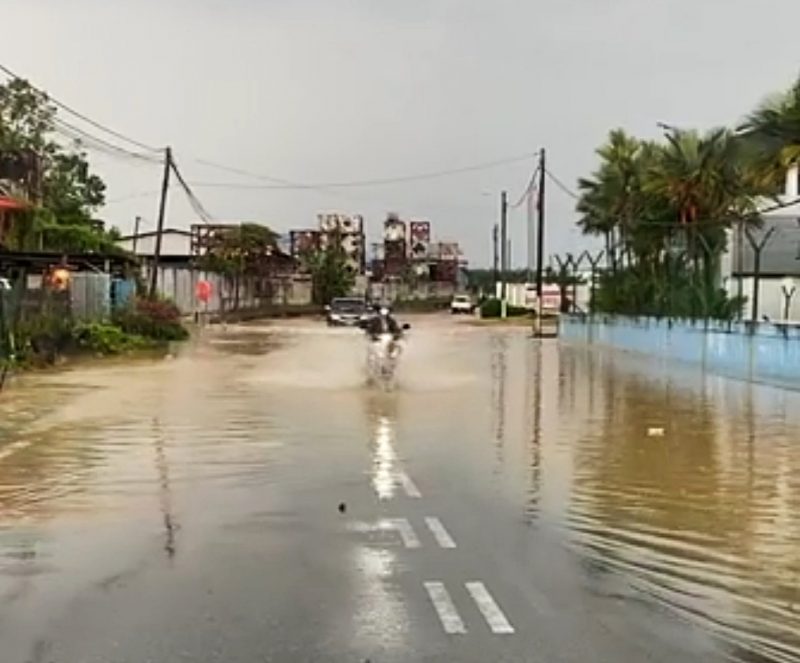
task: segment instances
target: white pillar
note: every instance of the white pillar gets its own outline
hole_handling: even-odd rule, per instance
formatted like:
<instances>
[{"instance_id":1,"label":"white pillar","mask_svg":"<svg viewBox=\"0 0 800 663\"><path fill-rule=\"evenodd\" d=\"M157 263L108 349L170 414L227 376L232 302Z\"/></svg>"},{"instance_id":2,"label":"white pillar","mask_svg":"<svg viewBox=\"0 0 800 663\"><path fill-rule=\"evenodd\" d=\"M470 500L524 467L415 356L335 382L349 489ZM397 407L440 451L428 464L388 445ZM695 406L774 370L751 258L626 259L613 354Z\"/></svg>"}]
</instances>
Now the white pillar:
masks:
<instances>
[{"instance_id":1,"label":"white pillar","mask_svg":"<svg viewBox=\"0 0 800 663\"><path fill-rule=\"evenodd\" d=\"M787 200L787 202L800 197L798 178L800 178L800 166L797 164L793 164L788 169L786 173L786 178L785 193Z\"/></svg>"}]
</instances>

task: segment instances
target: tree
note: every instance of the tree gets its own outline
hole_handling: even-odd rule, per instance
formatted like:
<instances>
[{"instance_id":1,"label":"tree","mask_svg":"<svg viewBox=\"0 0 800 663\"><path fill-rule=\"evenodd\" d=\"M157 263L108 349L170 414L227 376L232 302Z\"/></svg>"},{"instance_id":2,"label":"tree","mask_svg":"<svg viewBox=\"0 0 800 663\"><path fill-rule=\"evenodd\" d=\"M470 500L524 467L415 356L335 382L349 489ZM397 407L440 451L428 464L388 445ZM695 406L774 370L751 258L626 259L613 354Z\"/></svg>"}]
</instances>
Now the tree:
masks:
<instances>
[{"instance_id":1,"label":"tree","mask_svg":"<svg viewBox=\"0 0 800 663\"><path fill-rule=\"evenodd\" d=\"M800 162L800 77L787 92L774 96L766 101L750 114L742 128L749 138L757 143L765 162L775 164L783 168Z\"/></svg>"},{"instance_id":2,"label":"tree","mask_svg":"<svg viewBox=\"0 0 800 663\"><path fill-rule=\"evenodd\" d=\"M717 282L719 255L725 247L726 229L735 223L757 223L756 203L765 190L760 187L744 154L743 145L728 130L716 130L703 134L680 131L668 135L664 143L638 141L619 131L611 132L608 143L597 150L602 162L591 178L578 181L581 195L576 208L581 215L579 225L586 234L605 233L611 254L612 275L601 278L594 305L601 310L658 315L682 314L704 316L713 311L724 311ZM615 255L618 251L623 260L618 262Z\"/></svg>"},{"instance_id":3,"label":"tree","mask_svg":"<svg viewBox=\"0 0 800 663\"><path fill-rule=\"evenodd\" d=\"M17 224L14 234L16 248L40 248L48 250L81 251L107 251L113 249L113 242L104 229L94 218L94 214L105 202L105 185L101 178L91 171L86 155L80 148L79 141L65 145L55 140L57 110L46 95L19 79L14 79L5 85L0 85L0 155L20 155L31 158L26 169L35 171L35 191L28 191L35 208Z\"/></svg>"},{"instance_id":4,"label":"tree","mask_svg":"<svg viewBox=\"0 0 800 663\"><path fill-rule=\"evenodd\" d=\"M262 295L270 292L271 284L269 280L274 268L274 259L281 253L277 244L277 234L265 225L253 223L244 223L239 225L221 226L213 228L205 240L204 253L198 261L198 265L203 269L221 274L226 277L229 284L233 283L234 295L233 309L238 311L240 300L241 284L244 277L255 278L258 291Z\"/></svg>"},{"instance_id":5,"label":"tree","mask_svg":"<svg viewBox=\"0 0 800 663\"><path fill-rule=\"evenodd\" d=\"M596 151L601 161L600 168L589 178L579 179L578 188L582 193L577 204L577 210L581 215L578 225L588 234L603 234L606 241L606 254L613 270L617 268L617 250L621 248L623 256L631 239L635 224L644 207L642 184L648 161L652 152L651 146L628 135L620 128L609 133L608 142Z\"/></svg>"},{"instance_id":6,"label":"tree","mask_svg":"<svg viewBox=\"0 0 800 663\"><path fill-rule=\"evenodd\" d=\"M312 277L314 303L321 305L329 304L333 298L345 296L350 293L355 283L355 274L352 269L347 255L338 235L334 233L330 235L326 246L309 251L303 258L304 265Z\"/></svg>"},{"instance_id":7,"label":"tree","mask_svg":"<svg viewBox=\"0 0 800 663\"><path fill-rule=\"evenodd\" d=\"M241 224L214 228L206 243L204 255L199 259L199 265L204 269L222 274L230 278L240 275L254 276L267 274L271 266L270 258L278 253L277 234L265 225L253 223Z\"/></svg>"},{"instance_id":8,"label":"tree","mask_svg":"<svg viewBox=\"0 0 800 663\"><path fill-rule=\"evenodd\" d=\"M0 151L29 150L42 154L57 147L48 137L53 133L56 109L46 95L36 90L25 81L20 79L13 79L5 85L0 85Z\"/></svg>"}]
</instances>

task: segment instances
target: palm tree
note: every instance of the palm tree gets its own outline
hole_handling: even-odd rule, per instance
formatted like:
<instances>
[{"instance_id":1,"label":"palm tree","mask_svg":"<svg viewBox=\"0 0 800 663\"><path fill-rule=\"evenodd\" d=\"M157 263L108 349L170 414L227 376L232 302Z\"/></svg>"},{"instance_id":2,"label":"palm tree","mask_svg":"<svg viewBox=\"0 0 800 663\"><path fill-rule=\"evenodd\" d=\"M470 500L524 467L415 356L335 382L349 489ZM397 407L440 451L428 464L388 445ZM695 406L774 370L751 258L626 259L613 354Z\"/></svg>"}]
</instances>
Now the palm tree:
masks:
<instances>
[{"instance_id":1,"label":"palm tree","mask_svg":"<svg viewBox=\"0 0 800 663\"><path fill-rule=\"evenodd\" d=\"M715 274L719 256L726 243L726 229L735 223L755 222L758 218L755 212L757 196L760 191L755 185L747 162L742 159L742 145L728 129L715 129L703 135L693 131L677 131L667 136L667 142L648 174L645 184L645 190L662 197L671 207L678 226L686 238L689 257L694 264L695 276L703 275L698 281L699 292L705 303L715 288Z\"/></svg>"},{"instance_id":2,"label":"palm tree","mask_svg":"<svg viewBox=\"0 0 800 663\"><path fill-rule=\"evenodd\" d=\"M800 162L800 77L786 93L774 96L766 101L758 108L750 114L742 128L744 132L757 141L765 157L773 160L784 168L790 165Z\"/></svg>"},{"instance_id":3,"label":"palm tree","mask_svg":"<svg viewBox=\"0 0 800 663\"><path fill-rule=\"evenodd\" d=\"M588 234L604 234L606 238L606 249L613 268L616 268L616 248L621 245L624 256L635 220L640 207L642 167L641 159L644 151L644 144L636 138L628 136L621 128L610 132L608 142L596 151L601 159L601 166L590 179L580 179L578 185L581 195L575 208L581 215L578 225Z\"/></svg>"}]
</instances>

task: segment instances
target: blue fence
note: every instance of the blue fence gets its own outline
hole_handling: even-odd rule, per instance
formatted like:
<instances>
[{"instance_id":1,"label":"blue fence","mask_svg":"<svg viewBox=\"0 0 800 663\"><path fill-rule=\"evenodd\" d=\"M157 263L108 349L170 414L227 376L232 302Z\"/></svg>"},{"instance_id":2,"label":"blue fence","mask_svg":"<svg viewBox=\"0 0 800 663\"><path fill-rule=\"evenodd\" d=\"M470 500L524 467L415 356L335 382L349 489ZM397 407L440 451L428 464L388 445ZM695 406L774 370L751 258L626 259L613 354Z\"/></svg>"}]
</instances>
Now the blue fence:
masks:
<instances>
[{"instance_id":1,"label":"blue fence","mask_svg":"<svg viewBox=\"0 0 800 663\"><path fill-rule=\"evenodd\" d=\"M682 321L648 318L633 318L617 316L572 316L561 316L560 337L568 341L604 345L624 350L634 351L663 359L697 363L709 370L737 378L800 387L800 325L764 323L725 323L710 321Z\"/></svg>"}]
</instances>

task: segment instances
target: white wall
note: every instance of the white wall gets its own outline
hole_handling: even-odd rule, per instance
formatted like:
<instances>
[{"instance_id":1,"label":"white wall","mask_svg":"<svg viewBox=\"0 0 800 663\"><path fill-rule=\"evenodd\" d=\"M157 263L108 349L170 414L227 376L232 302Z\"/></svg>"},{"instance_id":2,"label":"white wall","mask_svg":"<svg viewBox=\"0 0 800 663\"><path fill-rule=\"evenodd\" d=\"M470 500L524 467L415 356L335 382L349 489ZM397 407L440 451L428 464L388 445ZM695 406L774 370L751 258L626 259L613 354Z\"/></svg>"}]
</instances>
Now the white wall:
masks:
<instances>
[{"instance_id":1,"label":"white wall","mask_svg":"<svg viewBox=\"0 0 800 663\"><path fill-rule=\"evenodd\" d=\"M800 278L785 278L761 277L759 285L759 321L766 315L772 322L800 322ZM743 282L743 294L748 300L744 308L743 320L752 320L753 277L744 277ZM782 286L786 287L790 292L792 287L796 289L791 301L788 318L784 318L785 301ZM734 278L727 280L727 290L730 296L736 296L738 292L738 279Z\"/></svg>"},{"instance_id":2,"label":"white wall","mask_svg":"<svg viewBox=\"0 0 800 663\"><path fill-rule=\"evenodd\" d=\"M509 305L517 307L525 307L534 308L536 304L535 284L509 283L506 286L506 299ZM576 287L575 292L578 311L588 312L591 293L591 288L588 282ZM544 304L545 308L559 308L560 297L549 294L558 291L555 285L545 283ZM495 296L500 297L502 285L498 282ZM570 286L567 290L567 296L571 298L574 290Z\"/></svg>"}]
</instances>

